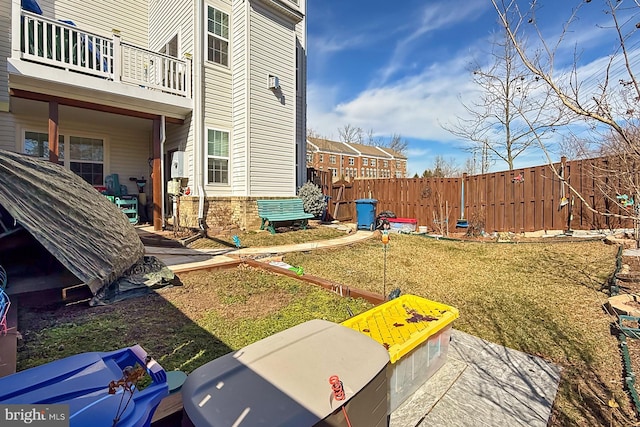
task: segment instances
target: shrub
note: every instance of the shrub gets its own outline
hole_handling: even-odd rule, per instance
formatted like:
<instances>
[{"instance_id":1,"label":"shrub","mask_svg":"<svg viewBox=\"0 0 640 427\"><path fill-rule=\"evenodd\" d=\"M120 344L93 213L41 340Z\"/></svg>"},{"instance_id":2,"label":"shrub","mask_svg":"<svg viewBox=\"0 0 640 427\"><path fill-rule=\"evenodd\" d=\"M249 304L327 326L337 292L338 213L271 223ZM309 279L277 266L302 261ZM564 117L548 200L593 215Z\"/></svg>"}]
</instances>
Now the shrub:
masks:
<instances>
[{"instance_id":1,"label":"shrub","mask_svg":"<svg viewBox=\"0 0 640 427\"><path fill-rule=\"evenodd\" d=\"M298 197L302 198L305 212L309 213L317 217L322 214L326 206L325 197L319 187L313 183L309 181L298 189Z\"/></svg>"}]
</instances>

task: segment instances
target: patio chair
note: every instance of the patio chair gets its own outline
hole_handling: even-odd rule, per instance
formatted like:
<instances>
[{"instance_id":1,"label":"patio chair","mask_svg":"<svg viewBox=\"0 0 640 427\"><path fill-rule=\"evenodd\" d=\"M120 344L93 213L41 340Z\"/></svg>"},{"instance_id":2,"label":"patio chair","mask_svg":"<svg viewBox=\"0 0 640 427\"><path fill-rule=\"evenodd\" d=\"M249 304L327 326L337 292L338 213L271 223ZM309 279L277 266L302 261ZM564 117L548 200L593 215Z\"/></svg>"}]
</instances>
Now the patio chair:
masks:
<instances>
[{"instance_id":1,"label":"patio chair","mask_svg":"<svg viewBox=\"0 0 640 427\"><path fill-rule=\"evenodd\" d=\"M11 303L9 298L3 288L0 288L0 336L6 335L8 330L7 323L7 315Z\"/></svg>"}]
</instances>

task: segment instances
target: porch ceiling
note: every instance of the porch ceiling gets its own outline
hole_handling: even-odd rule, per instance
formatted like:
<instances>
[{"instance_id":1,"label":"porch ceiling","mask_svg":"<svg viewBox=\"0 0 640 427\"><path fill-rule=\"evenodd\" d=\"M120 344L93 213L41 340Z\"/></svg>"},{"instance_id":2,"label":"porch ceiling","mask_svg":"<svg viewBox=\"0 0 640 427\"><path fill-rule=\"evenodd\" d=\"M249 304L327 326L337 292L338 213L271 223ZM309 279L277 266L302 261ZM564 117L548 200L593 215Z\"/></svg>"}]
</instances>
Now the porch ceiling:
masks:
<instances>
[{"instance_id":1,"label":"porch ceiling","mask_svg":"<svg viewBox=\"0 0 640 427\"><path fill-rule=\"evenodd\" d=\"M137 112L148 115L161 115L182 120L193 110L191 99L157 91L153 91L139 86L125 84L52 67L12 58L8 58L9 85L10 89L22 90L31 93L63 98L69 100L89 103L126 111Z\"/></svg>"}]
</instances>

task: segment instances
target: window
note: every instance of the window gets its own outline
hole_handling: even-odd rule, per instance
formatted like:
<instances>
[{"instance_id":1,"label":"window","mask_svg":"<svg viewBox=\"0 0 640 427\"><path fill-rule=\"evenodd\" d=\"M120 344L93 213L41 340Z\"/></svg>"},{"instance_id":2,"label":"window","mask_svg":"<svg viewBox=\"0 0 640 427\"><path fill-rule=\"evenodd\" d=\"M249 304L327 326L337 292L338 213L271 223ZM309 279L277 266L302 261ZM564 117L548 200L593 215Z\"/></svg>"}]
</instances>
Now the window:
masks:
<instances>
[{"instance_id":1,"label":"window","mask_svg":"<svg viewBox=\"0 0 640 427\"><path fill-rule=\"evenodd\" d=\"M307 161L308 163L312 163L313 161L313 154L311 153L307 153Z\"/></svg>"},{"instance_id":2,"label":"window","mask_svg":"<svg viewBox=\"0 0 640 427\"><path fill-rule=\"evenodd\" d=\"M229 15L214 8L209 6L208 8L207 31L208 38L207 49L208 60L228 67L229 49Z\"/></svg>"},{"instance_id":3,"label":"window","mask_svg":"<svg viewBox=\"0 0 640 427\"><path fill-rule=\"evenodd\" d=\"M370 163L372 167L375 167L376 165L376 159L371 159L371 162Z\"/></svg>"},{"instance_id":4,"label":"window","mask_svg":"<svg viewBox=\"0 0 640 427\"><path fill-rule=\"evenodd\" d=\"M353 157L349 157L348 162L349 165L352 166L355 164L355 159Z\"/></svg>"},{"instance_id":5,"label":"window","mask_svg":"<svg viewBox=\"0 0 640 427\"><path fill-rule=\"evenodd\" d=\"M96 186L104 184L104 160L105 156L104 151L105 144L103 139L73 136L67 138L63 135L59 135L59 150L58 163L81 177L90 184ZM24 153L46 159L49 159L49 153L48 134L38 132L26 131L24 139ZM68 156L65 156L65 142L68 142Z\"/></svg>"},{"instance_id":6,"label":"window","mask_svg":"<svg viewBox=\"0 0 640 427\"><path fill-rule=\"evenodd\" d=\"M330 155L329 158L329 163L331 164L335 164L336 162L336 156L334 155Z\"/></svg>"},{"instance_id":7,"label":"window","mask_svg":"<svg viewBox=\"0 0 640 427\"><path fill-rule=\"evenodd\" d=\"M362 160L362 164L365 166L368 166L368 160L367 158L363 158Z\"/></svg>"},{"instance_id":8,"label":"window","mask_svg":"<svg viewBox=\"0 0 640 427\"><path fill-rule=\"evenodd\" d=\"M50 156L49 155L48 133L28 132L25 132L24 147L24 153L28 155L34 156L48 160ZM64 165L64 136L59 134L59 164Z\"/></svg>"},{"instance_id":9,"label":"window","mask_svg":"<svg viewBox=\"0 0 640 427\"><path fill-rule=\"evenodd\" d=\"M401 163L400 161L396 161L396 168L400 168L401 167Z\"/></svg>"},{"instance_id":10,"label":"window","mask_svg":"<svg viewBox=\"0 0 640 427\"><path fill-rule=\"evenodd\" d=\"M383 167L386 168L388 167L388 162L389 161L385 160L383 162Z\"/></svg>"},{"instance_id":11,"label":"window","mask_svg":"<svg viewBox=\"0 0 640 427\"><path fill-rule=\"evenodd\" d=\"M228 184L229 179L229 133L224 131L208 129L207 146L207 171L208 183L213 183Z\"/></svg>"},{"instance_id":12,"label":"window","mask_svg":"<svg viewBox=\"0 0 640 427\"><path fill-rule=\"evenodd\" d=\"M319 160L322 164L324 161L324 154L320 154L319 156Z\"/></svg>"},{"instance_id":13,"label":"window","mask_svg":"<svg viewBox=\"0 0 640 427\"><path fill-rule=\"evenodd\" d=\"M337 169L331 169L332 173L332 175L334 178L337 177Z\"/></svg>"},{"instance_id":14,"label":"window","mask_svg":"<svg viewBox=\"0 0 640 427\"><path fill-rule=\"evenodd\" d=\"M104 174L104 144L102 139L70 136L69 149L69 169L93 185L102 185Z\"/></svg>"},{"instance_id":15,"label":"window","mask_svg":"<svg viewBox=\"0 0 640 427\"><path fill-rule=\"evenodd\" d=\"M396 171L396 178L402 178L402 174L401 171Z\"/></svg>"}]
</instances>

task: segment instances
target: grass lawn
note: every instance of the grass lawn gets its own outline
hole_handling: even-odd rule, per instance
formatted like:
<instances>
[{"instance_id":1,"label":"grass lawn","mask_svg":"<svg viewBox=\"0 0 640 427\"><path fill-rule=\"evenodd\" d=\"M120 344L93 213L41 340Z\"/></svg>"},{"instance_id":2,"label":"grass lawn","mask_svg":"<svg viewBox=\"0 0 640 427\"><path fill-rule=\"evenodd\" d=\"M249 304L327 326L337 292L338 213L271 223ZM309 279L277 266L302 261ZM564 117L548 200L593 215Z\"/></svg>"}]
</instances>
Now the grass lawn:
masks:
<instances>
[{"instance_id":1,"label":"grass lawn","mask_svg":"<svg viewBox=\"0 0 640 427\"><path fill-rule=\"evenodd\" d=\"M567 243L531 243L505 244L440 241L413 235L392 235L387 254L386 293L398 286L403 293L415 294L456 307L461 317L452 324L455 328L495 343L542 357L563 367L561 382L550 425L610 425L630 426L635 418L630 401L623 387L622 363L616 338L610 334L610 318L602 308L607 299L606 284L615 267L616 247L606 245L599 241ZM374 292L383 293L383 250L380 241L371 240L347 247L286 255L284 260L291 265L303 266L305 272ZM612 398L621 408L611 408L608 403Z\"/></svg>"},{"instance_id":2,"label":"grass lawn","mask_svg":"<svg viewBox=\"0 0 640 427\"><path fill-rule=\"evenodd\" d=\"M18 322L23 339L18 347L18 371L71 355L88 351L110 351L138 343L167 370L177 369L189 372L207 362L273 334L308 320L319 318L339 322L349 317L349 309L358 314L373 306L364 300L347 299L315 286L309 286L295 279L248 267L210 272L191 272L180 276L183 286L164 288L146 296L123 301L113 305L90 308L78 305L56 308L20 308Z\"/></svg>"},{"instance_id":3,"label":"grass lawn","mask_svg":"<svg viewBox=\"0 0 640 427\"><path fill-rule=\"evenodd\" d=\"M387 253L386 294L395 288L457 307L461 317L452 324L455 328L505 346L540 356L563 367L562 378L550 425L557 426L607 425L628 426L636 422L632 406L623 386L622 364L616 338L609 333L611 319L601 307L606 301L606 283L614 268L617 248L600 242L534 243L505 244L440 241L412 235L393 235ZM189 372L206 362L271 334L312 318L323 318L339 322L348 317L347 306L356 314L371 307L363 301L341 299L320 289L295 280L245 267L235 270L180 275L185 286L163 289L155 294L105 307L67 307L55 310L21 310L19 324L24 338L18 353L19 370L82 351L117 349L138 342L168 369L181 369ZM285 255L284 261L295 266L302 266L305 272L350 286L383 293L383 252L381 243L374 239L344 247ZM300 239L311 239L321 231L308 230L309 236L300 237L299 231L278 234L256 233L273 245L296 242ZM259 246L247 236L240 238L244 246ZM217 244L210 241L201 241L202 245Z\"/></svg>"}]
</instances>

